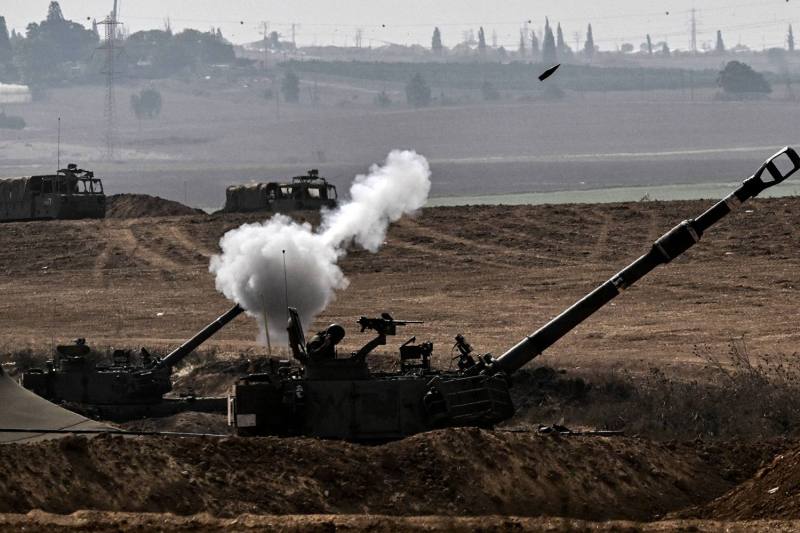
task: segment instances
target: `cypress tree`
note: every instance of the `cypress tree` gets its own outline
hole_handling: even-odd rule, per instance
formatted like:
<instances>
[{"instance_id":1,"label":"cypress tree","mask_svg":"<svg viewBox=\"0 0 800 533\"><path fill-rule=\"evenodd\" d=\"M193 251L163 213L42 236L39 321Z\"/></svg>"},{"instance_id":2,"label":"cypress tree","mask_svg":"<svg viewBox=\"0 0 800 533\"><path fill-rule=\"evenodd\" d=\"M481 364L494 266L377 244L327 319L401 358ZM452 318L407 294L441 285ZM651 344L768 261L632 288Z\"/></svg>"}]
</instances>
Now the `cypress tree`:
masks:
<instances>
[{"instance_id":1,"label":"cypress tree","mask_svg":"<svg viewBox=\"0 0 800 533\"><path fill-rule=\"evenodd\" d=\"M432 51L437 54L439 54L442 52L443 48L441 37L441 33L438 27L435 27L433 32L432 41Z\"/></svg>"},{"instance_id":2,"label":"cypress tree","mask_svg":"<svg viewBox=\"0 0 800 533\"><path fill-rule=\"evenodd\" d=\"M555 41L552 30L547 19L546 20L545 30L542 48L542 59L544 63L557 63L557 54Z\"/></svg>"},{"instance_id":3,"label":"cypress tree","mask_svg":"<svg viewBox=\"0 0 800 533\"><path fill-rule=\"evenodd\" d=\"M719 30L718 29L716 39L715 52L718 54L724 54L725 52L725 46L722 37L721 31Z\"/></svg>"},{"instance_id":4,"label":"cypress tree","mask_svg":"<svg viewBox=\"0 0 800 533\"><path fill-rule=\"evenodd\" d=\"M12 58L12 47L4 16L0 16L0 64L7 64L11 62Z\"/></svg>"},{"instance_id":5,"label":"cypress tree","mask_svg":"<svg viewBox=\"0 0 800 533\"><path fill-rule=\"evenodd\" d=\"M483 53L486 49L485 33L483 27L480 27L478 33L478 50Z\"/></svg>"},{"instance_id":6,"label":"cypress tree","mask_svg":"<svg viewBox=\"0 0 800 533\"><path fill-rule=\"evenodd\" d=\"M556 43L556 48L559 54L563 54L567 51L567 46L564 40L563 33L560 23L557 24Z\"/></svg>"},{"instance_id":7,"label":"cypress tree","mask_svg":"<svg viewBox=\"0 0 800 533\"><path fill-rule=\"evenodd\" d=\"M49 22L59 22L64 20L63 14L60 7L59 3L56 1L52 1L48 8L48 12L46 20Z\"/></svg>"},{"instance_id":8,"label":"cypress tree","mask_svg":"<svg viewBox=\"0 0 800 533\"><path fill-rule=\"evenodd\" d=\"M595 49L594 39L593 38L592 25L588 24L586 39L584 47L584 53L589 59L593 56Z\"/></svg>"}]
</instances>

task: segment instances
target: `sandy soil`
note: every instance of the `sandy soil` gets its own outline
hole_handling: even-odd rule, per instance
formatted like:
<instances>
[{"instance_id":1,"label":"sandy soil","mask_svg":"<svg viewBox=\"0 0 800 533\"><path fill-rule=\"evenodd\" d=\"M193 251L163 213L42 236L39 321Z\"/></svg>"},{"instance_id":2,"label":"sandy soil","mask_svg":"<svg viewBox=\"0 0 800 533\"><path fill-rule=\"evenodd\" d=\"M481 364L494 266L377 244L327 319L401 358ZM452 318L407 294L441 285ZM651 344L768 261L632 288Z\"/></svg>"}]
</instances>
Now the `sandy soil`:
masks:
<instances>
[{"instance_id":1,"label":"sandy soil","mask_svg":"<svg viewBox=\"0 0 800 533\"><path fill-rule=\"evenodd\" d=\"M13 514L0 516L0 531L16 532L23 528L56 532L87 531L98 532L137 531L147 532L156 531L247 531L292 532L369 531L377 533L403 531L420 532L443 531L456 533L526 531L553 532L557 531L638 532L708 531L745 532L794 532L800 525L797 521L783 521L775 520L726 522L710 520L671 520L645 523L626 521L593 522L569 519L496 516L474 517L445 517L437 516L409 517L362 515L245 515L230 519L221 519L204 514L189 516L178 516L171 514L130 513L83 511L64 516L34 511L25 515Z\"/></svg>"}]
</instances>

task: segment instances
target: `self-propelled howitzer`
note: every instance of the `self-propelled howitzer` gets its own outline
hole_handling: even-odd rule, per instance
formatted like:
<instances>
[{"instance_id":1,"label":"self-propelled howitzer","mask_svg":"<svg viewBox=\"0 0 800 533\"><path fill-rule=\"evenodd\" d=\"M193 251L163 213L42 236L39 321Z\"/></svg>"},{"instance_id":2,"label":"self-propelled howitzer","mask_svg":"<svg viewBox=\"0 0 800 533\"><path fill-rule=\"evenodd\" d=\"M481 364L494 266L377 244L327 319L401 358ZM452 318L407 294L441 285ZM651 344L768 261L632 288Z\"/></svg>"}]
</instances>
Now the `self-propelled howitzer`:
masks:
<instances>
[{"instance_id":1,"label":"self-propelled howitzer","mask_svg":"<svg viewBox=\"0 0 800 533\"><path fill-rule=\"evenodd\" d=\"M24 387L49 400L88 414L112 420L123 420L145 416L162 416L185 410L225 411L227 401L223 398L167 398L163 396L173 390L171 377L174 366L243 311L237 304L205 327L180 346L162 358L153 357L143 348L137 357L126 350L115 350L110 364L95 364L89 356L91 351L82 338L71 345L58 346L55 357L46 363L45 367L31 369L22 374L21 383Z\"/></svg>"},{"instance_id":2,"label":"self-propelled howitzer","mask_svg":"<svg viewBox=\"0 0 800 533\"><path fill-rule=\"evenodd\" d=\"M354 440L384 440L398 438L431 429L452 426L490 427L511 417L515 411L509 391L511 375L656 267L670 262L698 242L706 230L744 202L795 173L800 167L800 156L788 146L770 158L736 190L696 218L684 221L659 238L646 253L535 332L498 357L487 354L477 356L461 335L455 336L458 353L458 371L440 371L430 367L431 343L416 344L413 337L400 347L401 371L372 373L367 366L366 357L373 348L386 343L386 335L396 334L396 325L404 325L387 314L378 319L360 318L359 325L376 331L377 337L349 357L331 357L332 351L307 350L297 314L290 309L289 334L292 351L300 366L291 366L288 361L275 364L270 372L241 378L233 388L230 422L240 435L293 434ZM326 346L326 332L342 327L333 325L328 330L318 333L307 347ZM318 358L315 353L329 354Z\"/></svg>"}]
</instances>

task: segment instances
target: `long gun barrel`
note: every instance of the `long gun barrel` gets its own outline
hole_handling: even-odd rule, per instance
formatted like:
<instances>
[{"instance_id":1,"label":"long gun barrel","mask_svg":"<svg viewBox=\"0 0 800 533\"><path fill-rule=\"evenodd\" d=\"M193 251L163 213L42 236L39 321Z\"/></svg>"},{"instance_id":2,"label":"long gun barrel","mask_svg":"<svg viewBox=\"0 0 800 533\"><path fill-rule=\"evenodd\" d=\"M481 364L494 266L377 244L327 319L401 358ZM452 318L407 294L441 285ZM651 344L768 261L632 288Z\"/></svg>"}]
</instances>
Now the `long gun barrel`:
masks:
<instances>
[{"instance_id":1,"label":"long gun barrel","mask_svg":"<svg viewBox=\"0 0 800 533\"><path fill-rule=\"evenodd\" d=\"M195 335L156 363L155 368L173 367L181 360L236 317L243 312L243 308L236 304L229 310L214 321L209 324Z\"/></svg>"},{"instance_id":2,"label":"long gun barrel","mask_svg":"<svg viewBox=\"0 0 800 533\"><path fill-rule=\"evenodd\" d=\"M800 169L800 158L793 148L786 147L767 160L754 175L744 181L740 187L696 218L684 221L659 238L649 251L549 322L500 356L494 361L493 368L508 373L514 372L536 357L570 331L618 295L621 291L630 286L661 264L665 264L684 253L700 239L705 231L745 201L756 196L765 189L781 182Z\"/></svg>"}]
</instances>

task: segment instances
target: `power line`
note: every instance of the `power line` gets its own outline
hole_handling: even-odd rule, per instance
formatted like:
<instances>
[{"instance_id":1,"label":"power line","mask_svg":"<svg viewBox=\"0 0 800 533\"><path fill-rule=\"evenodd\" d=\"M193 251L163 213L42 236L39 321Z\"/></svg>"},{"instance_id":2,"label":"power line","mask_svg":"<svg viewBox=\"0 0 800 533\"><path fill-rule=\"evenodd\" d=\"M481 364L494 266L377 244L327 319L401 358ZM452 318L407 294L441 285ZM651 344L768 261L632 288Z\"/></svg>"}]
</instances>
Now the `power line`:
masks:
<instances>
[{"instance_id":1,"label":"power line","mask_svg":"<svg viewBox=\"0 0 800 533\"><path fill-rule=\"evenodd\" d=\"M115 0L112 12L102 21L97 24L106 26L104 40L98 49L105 50L105 62L102 72L106 78L106 92L104 114L106 120L105 137L106 152L105 157L109 160L113 160L116 141L116 120L115 83L116 79L115 62L115 57L122 49L121 45L116 44L117 32L116 28L119 23L116 18L117 14L117 1Z\"/></svg>"}]
</instances>

